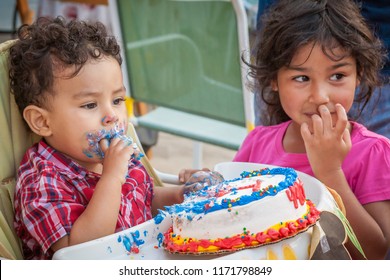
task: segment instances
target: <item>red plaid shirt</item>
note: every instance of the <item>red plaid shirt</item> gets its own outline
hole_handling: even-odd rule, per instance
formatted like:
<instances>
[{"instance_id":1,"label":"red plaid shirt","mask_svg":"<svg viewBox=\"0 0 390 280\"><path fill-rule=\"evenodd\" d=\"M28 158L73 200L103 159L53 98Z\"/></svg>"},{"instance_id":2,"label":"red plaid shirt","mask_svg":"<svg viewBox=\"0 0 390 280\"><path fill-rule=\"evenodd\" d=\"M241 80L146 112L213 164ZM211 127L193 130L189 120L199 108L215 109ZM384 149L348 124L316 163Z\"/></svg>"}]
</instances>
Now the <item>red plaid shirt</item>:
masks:
<instances>
[{"instance_id":1,"label":"red plaid shirt","mask_svg":"<svg viewBox=\"0 0 390 280\"><path fill-rule=\"evenodd\" d=\"M15 196L15 229L23 244L24 258L29 259L51 259L53 254L50 248L55 242L69 233L73 224L85 209L93 194L96 185L101 175L89 171L50 147L42 140L27 151L19 168ZM140 162L133 159L129 164L129 175L122 187L121 204L116 227L117 232L139 224L152 218L151 205L153 194L153 185L152 180Z\"/></svg>"}]
</instances>

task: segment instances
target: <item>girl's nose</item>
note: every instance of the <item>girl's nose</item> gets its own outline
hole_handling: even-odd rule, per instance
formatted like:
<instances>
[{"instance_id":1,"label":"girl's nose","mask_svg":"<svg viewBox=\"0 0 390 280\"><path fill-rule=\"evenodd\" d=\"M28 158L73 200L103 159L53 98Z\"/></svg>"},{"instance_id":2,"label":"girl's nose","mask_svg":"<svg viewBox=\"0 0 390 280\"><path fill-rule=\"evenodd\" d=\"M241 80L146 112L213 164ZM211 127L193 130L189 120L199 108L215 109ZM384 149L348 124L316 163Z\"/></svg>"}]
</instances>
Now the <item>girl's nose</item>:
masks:
<instances>
[{"instance_id":1,"label":"girl's nose","mask_svg":"<svg viewBox=\"0 0 390 280\"><path fill-rule=\"evenodd\" d=\"M104 126L109 125L113 123L116 123L118 121L118 117L114 114L112 115L108 115L104 117L103 116L102 123Z\"/></svg>"},{"instance_id":2,"label":"girl's nose","mask_svg":"<svg viewBox=\"0 0 390 280\"><path fill-rule=\"evenodd\" d=\"M313 85L311 89L310 100L312 102L318 105L324 104L329 102L329 95L326 86L322 85Z\"/></svg>"}]
</instances>

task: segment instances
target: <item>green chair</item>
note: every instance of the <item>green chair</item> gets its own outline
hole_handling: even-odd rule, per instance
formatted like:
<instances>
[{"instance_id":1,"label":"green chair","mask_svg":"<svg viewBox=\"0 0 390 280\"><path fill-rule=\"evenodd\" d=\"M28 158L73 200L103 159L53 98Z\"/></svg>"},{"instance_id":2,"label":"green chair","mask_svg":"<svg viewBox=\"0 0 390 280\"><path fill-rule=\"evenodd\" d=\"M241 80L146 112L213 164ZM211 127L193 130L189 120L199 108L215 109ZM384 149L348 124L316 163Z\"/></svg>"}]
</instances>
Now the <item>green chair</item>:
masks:
<instances>
[{"instance_id":1,"label":"green chair","mask_svg":"<svg viewBox=\"0 0 390 280\"><path fill-rule=\"evenodd\" d=\"M120 39L125 60L123 64L124 77L131 96L134 100L151 104L156 108L144 115L131 117L131 121L137 126L145 127L194 140L197 145L202 142L237 150L247 134L254 126L253 95L247 88L247 66L242 62L241 56L248 60L249 54L249 38L246 14L242 1L238 0L118 0L109 2L114 33ZM201 153L197 153L197 157L194 157L194 167L201 167Z\"/></svg>"}]
</instances>

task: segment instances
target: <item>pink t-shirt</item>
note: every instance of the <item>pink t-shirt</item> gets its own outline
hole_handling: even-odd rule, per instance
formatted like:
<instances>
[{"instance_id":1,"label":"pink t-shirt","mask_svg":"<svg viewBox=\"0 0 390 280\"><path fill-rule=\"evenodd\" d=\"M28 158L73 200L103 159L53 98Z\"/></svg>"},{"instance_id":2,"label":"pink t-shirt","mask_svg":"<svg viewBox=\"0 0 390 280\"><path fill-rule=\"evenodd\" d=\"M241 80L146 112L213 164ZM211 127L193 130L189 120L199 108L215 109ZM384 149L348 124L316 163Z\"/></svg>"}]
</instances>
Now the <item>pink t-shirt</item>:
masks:
<instances>
[{"instance_id":1,"label":"pink t-shirt","mask_svg":"<svg viewBox=\"0 0 390 280\"><path fill-rule=\"evenodd\" d=\"M367 130L364 126L355 122L351 122L353 126L351 138L352 142L352 148L344 161L342 166L347 180L353 192L361 204L365 204L385 200L390 200L390 139ZM236 162L249 162L267 164L293 168L297 170L313 176L313 173L306 154L286 153L282 145L283 137L291 121L273 126L258 126L247 136L233 160Z\"/></svg>"}]
</instances>

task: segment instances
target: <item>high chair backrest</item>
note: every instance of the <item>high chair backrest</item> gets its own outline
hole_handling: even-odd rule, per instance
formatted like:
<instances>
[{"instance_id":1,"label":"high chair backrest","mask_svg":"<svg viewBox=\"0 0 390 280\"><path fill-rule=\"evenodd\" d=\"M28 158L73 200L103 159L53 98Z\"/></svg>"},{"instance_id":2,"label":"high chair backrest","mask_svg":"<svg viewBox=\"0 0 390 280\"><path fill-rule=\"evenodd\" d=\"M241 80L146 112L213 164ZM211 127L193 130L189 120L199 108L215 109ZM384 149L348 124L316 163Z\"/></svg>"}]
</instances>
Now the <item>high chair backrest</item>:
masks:
<instances>
[{"instance_id":1,"label":"high chair backrest","mask_svg":"<svg viewBox=\"0 0 390 280\"><path fill-rule=\"evenodd\" d=\"M13 96L10 91L9 80L9 68L8 64L9 50L15 41L11 40L0 44L0 128L1 132L0 143L0 153L1 157L0 162L0 233L0 257L12 259L23 259L19 240L15 234L13 226L13 213L14 215L13 200L16 174L20 162L27 148L31 146L38 137L32 133L24 122L16 104Z\"/></svg>"}]
</instances>

